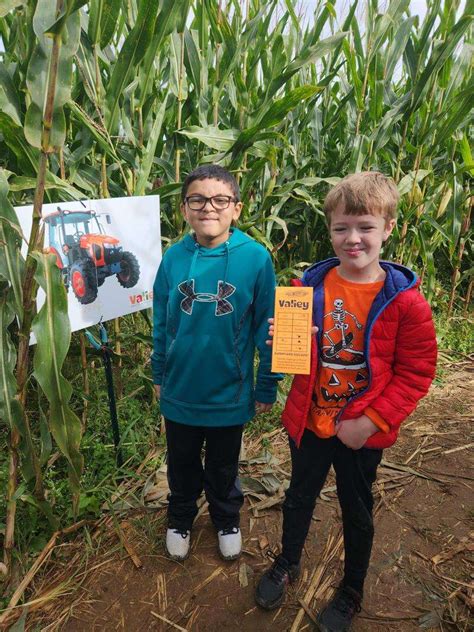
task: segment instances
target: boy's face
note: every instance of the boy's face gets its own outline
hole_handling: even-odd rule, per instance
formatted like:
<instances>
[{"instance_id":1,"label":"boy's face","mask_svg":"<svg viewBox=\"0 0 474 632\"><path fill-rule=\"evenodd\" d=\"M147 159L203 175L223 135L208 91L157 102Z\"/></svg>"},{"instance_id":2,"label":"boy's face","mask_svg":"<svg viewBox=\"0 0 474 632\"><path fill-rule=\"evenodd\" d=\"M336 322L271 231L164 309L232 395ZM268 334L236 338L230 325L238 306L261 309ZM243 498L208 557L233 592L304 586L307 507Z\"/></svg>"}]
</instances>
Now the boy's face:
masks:
<instances>
[{"instance_id":1,"label":"boy's face","mask_svg":"<svg viewBox=\"0 0 474 632\"><path fill-rule=\"evenodd\" d=\"M240 217L242 202L234 202L234 195L230 185L215 179L194 180L187 189L185 202L181 204L181 210L186 220L195 233L198 243L209 248L217 246L228 239L232 222ZM214 198L216 209L209 199L201 210L193 210L193 207L200 206L200 198ZM229 205L225 208L227 202L226 198L231 198Z\"/></svg>"},{"instance_id":2,"label":"boy's face","mask_svg":"<svg viewBox=\"0 0 474 632\"><path fill-rule=\"evenodd\" d=\"M363 215L349 215L344 213L344 205L340 204L333 212L330 219L330 235L333 248L336 255L340 260L340 270L346 278L368 282L376 279L380 270L379 261L380 251L383 243L391 233L396 223L395 219L387 220L382 215L373 215L368 213Z\"/></svg>"}]
</instances>

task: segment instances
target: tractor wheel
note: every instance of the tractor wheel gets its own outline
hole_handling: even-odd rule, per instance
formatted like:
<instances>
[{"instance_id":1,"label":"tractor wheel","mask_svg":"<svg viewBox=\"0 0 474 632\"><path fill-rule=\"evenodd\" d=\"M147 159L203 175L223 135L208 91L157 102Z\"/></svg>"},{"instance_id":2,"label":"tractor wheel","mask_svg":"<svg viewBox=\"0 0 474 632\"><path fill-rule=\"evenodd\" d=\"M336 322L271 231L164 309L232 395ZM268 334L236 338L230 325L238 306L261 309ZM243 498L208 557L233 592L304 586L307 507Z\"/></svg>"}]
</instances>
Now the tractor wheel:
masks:
<instances>
[{"instance_id":1,"label":"tractor wheel","mask_svg":"<svg viewBox=\"0 0 474 632\"><path fill-rule=\"evenodd\" d=\"M70 281L74 294L79 302L82 304L87 304L91 303L96 299L98 291L95 266L91 260L82 260L72 264L70 272Z\"/></svg>"},{"instance_id":2,"label":"tractor wheel","mask_svg":"<svg viewBox=\"0 0 474 632\"><path fill-rule=\"evenodd\" d=\"M122 255L121 264L121 272L117 274L118 281L123 288L130 288L136 285L140 276L140 267L137 258L130 252L125 251Z\"/></svg>"}]
</instances>

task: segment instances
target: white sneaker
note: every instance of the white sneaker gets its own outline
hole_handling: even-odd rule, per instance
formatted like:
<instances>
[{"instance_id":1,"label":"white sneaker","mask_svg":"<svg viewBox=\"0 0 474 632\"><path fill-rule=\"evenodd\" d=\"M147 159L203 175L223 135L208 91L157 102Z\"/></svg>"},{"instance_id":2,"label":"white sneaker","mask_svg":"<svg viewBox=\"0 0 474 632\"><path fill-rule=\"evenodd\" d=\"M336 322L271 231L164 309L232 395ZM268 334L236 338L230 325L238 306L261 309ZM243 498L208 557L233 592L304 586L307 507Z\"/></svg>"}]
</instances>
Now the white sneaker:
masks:
<instances>
[{"instance_id":1,"label":"white sneaker","mask_svg":"<svg viewBox=\"0 0 474 632\"><path fill-rule=\"evenodd\" d=\"M237 527L231 527L218 531L218 541L220 553L224 560L234 560L240 557L242 546L241 530Z\"/></svg>"},{"instance_id":2,"label":"white sneaker","mask_svg":"<svg viewBox=\"0 0 474 632\"><path fill-rule=\"evenodd\" d=\"M168 528L166 535L166 549L170 558L174 560L180 561L184 560L188 557L190 549L190 530L184 530Z\"/></svg>"}]
</instances>

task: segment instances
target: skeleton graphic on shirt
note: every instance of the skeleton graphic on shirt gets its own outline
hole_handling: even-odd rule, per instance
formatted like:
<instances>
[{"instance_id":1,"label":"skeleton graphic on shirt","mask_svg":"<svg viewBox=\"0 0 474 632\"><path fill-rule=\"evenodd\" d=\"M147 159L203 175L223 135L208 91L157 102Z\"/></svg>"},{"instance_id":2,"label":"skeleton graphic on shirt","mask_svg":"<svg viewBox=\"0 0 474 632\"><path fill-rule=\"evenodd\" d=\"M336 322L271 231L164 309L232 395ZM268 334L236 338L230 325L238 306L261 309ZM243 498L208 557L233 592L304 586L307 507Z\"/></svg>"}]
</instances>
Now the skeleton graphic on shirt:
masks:
<instances>
[{"instance_id":1,"label":"skeleton graphic on shirt","mask_svg":"<svg viewBox=\"0 0 474 632\"><path fill-rule=\"evenodd\" d=\"M350 325L346 321L347 317L351 317L357 329L361 330L363 326L359 321L355 315L344 308L344 301L341 299L335 299L333 304L335 308L329 313L324 315L324 319L331 317L335 326L323 332L323 336L329 343L329 345L323 345L323 350L327 357L340 357L337 355L340 350L351 349L351 354L363 355L363 352L356 350L352 348L353 333L347 331Z\"/></svg>"},{"instance_id":2,"label":"skeleton graphic on shirt","mask_svg":"<svg viewBox=\"0 0 474 632\"><path fill-rule=\"evenodd\" d=\"M323 342L321 350L321 363L323 367L336 370L325 385L321 384L321 394L326 402L338 402L340 406L366 387L367 381L366 365L363 348L353 348L358 337L360 341L360 336L356 337L354 329L361 331L364 325L358 320L357 315L344 308L344 299L336 298L333 303L333 309L324 315L325 330L323 332ZM337 376L342 369L347 375L346 389L341 393L340 389L342 375Z\"/></svg>"}]
</instances>

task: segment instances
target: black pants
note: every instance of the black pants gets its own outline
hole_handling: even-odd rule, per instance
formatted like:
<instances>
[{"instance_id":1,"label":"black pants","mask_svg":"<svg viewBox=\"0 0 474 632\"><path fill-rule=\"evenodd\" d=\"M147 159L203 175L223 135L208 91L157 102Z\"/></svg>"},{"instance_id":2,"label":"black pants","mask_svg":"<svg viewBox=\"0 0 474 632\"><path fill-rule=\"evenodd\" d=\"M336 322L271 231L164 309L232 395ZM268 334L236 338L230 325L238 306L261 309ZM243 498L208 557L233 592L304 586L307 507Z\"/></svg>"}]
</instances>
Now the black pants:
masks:
<instances>
[{"instance_id":1,"label":"black pants","mask_svg":"<svg viewBox=\"0 0 474 632\"><path fill-rule=\"evenodd\" d=\"M168 479L170 490L168 512L168 528L190 530L198 511L196 502L204 489L211 519L217 530L239 526L240 510L244 500L238 477L238 467L243 425L224 427L214 427L192 426L165 420L168 452ZM206 442L204 468L201 457L201 451Z\"/></svg>"},{"instance_id":2,"label":"black pants","mask_svg":"<svg viewBox=\"0 0 474 632\"><path fill-rule=\"evenodd\" d=\"M349 449L336 437L321 439L311 431L305 429L299 449L290 438L292 465L292 477L283 506L283 523L282 554L292 563L299 562L310 525L317 497L324 485L331 465L333 465L336 475L337 492L342 514L345 555L343 583L351 587L361 594L370 559L374 532L372 516L373 503L372 486L376 477L376 471L382 457L382 451L363 448L356 450Z\"/></svg>"}]
</instances>

